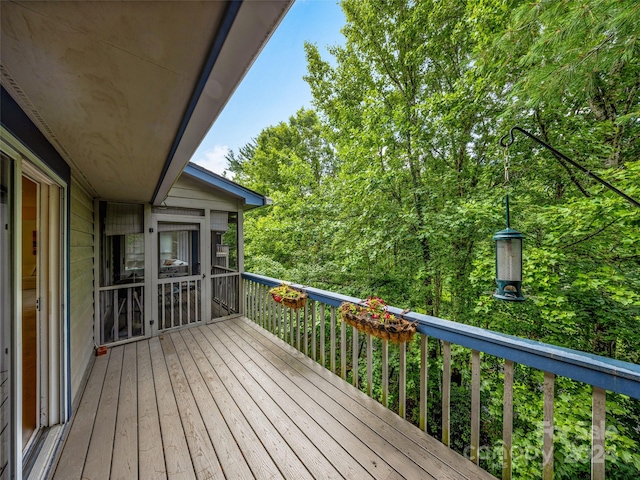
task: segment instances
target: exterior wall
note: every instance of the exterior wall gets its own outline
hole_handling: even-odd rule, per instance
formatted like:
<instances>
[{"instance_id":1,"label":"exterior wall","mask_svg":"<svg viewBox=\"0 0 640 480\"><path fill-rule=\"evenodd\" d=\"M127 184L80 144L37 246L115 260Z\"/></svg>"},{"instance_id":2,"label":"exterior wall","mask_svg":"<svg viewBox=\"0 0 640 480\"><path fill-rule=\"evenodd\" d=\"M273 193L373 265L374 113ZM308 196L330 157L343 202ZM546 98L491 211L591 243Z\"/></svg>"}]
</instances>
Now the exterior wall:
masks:
<instances>
[{"instance_id":1,"label":"exterior wall","mask_svg":"<svg viewBox=\"0 0 640 480\"><path fill-rule=\"evenodd\" d=\"M94 303L94 226L93 201L76 179L72 176L71 189L70 241L70 350L71 386L72 403L75 400L84 375L93 353Z\"/></svg>"},{"instance_id":2,"label":"exterior wall","mask_svg":"<svg viewBox=\"0 0 640 480\"><path fill-rule=\"evenodd\" d=\"M227 195L215 192L212 188L208 188L200 182L187 178L184 175L179 178L171 189L167 198L164 203L169 206L192 208L208 208L215 210L235 212L241 209L239 201Z\"/></svg>"}]
</instances>

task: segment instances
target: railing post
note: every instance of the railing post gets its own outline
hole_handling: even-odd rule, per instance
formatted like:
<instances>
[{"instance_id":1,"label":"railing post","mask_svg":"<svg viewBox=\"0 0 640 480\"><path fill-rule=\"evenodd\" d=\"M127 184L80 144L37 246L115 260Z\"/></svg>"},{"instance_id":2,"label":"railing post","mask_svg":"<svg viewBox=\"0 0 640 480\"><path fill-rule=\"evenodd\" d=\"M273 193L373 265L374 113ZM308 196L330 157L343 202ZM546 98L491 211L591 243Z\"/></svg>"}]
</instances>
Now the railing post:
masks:
<instances>
[{"instance_id":1,"label":"railing post","mask_svg":"<svg viewBox=\"0 0 640 480\"><path fill-rule=\"evenodd\" d=\"M480 419L480 352L476 350L472 350L472 378L471 413L471 448L470 457L471 461L477 464L479 463L479 441Z\"/></svg>"},{"instance_id":2,"label":"railing post","mask_svg":"<svg viewBox=\"0 0 640 480\"><path fill-rule=\"evenodd\" d=\"M554 432L554 384L555 374L548 372L544 372L544 402L543 409L544 413L543 424L544 435L543 446L543 480L553 480Z\"/></svg>"},{"instance_id":3,"label":"railing post","mask_svg":"<svg viewBox=\"0 0 640 480\"><path fill-rule=\"evenodd\" d=\"M594 386L592 394L592 440L591 463L591 480L605 480L605 455L606 411L606 390Z\"/></svg>"},{"instance_id":4,"label":"railing post","mask_svg":"<svg viewBox=\"0 0 640 480\"><path fill-rule=\"evenodd\" d=\"M513 361L505 360L504 365L504 390L503 413L503 457L502 480L511 480L512 476L512 443L513 409L513 384L514 366Z\"/></svg>"},{"instance_id":5,"label":"railing post","mask_svg":"<svg viewBox=\"0 0 640 480\"><path fill-rule=\"evenodd\" d=\"M427 404L428 382L428 335L420 335L421 344L420 357L420 428L427 433Z\"/></svg>"},{"instance_id":6,"label":"railing post","mask_svg":"<svg viewBox=\"0 0 640 480\"><path fill-rule=\"evenodd\" d=\"M450 445L450 394L451 372L451 346L450 342L443 341L443 380L442 403L442 443L448 446Z\"/></svg>"}]
</instances>

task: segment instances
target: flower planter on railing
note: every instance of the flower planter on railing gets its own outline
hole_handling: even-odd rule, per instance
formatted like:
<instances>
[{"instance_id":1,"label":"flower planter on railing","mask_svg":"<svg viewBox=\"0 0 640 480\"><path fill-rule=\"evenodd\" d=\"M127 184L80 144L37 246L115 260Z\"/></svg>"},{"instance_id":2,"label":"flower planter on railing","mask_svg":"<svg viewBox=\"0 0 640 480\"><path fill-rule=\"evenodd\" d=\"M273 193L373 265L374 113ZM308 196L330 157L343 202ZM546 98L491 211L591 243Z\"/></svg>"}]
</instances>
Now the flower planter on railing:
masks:
<instances>
[{"instance_id":1,"label":"flower planter on railing","mask_svg":"<svg viewBox=\"0 0 640 480\"><path fill-rule=\"evenodd\" d=\"M295 288L283 283L276 287L272 288L269 292L276 303L281 303L287 307L296 310L305 307L308 295L301 289Z\"/></svg>"},{"instance_id":2,"label":"flower planter on railing","mask_svg":"<svg viewBox=\"0 0 640 480\"><path fill-rule=\"evenodd\" d=\"M395 315L389 312L386 303L378 297L370 297L359 304L347 302L343 302L339 308L342 320L360 331L382 339L390 340L396 343L411 341L416 332L416 323L407 321L399 315Z\"/></svg>"}]
</instances>

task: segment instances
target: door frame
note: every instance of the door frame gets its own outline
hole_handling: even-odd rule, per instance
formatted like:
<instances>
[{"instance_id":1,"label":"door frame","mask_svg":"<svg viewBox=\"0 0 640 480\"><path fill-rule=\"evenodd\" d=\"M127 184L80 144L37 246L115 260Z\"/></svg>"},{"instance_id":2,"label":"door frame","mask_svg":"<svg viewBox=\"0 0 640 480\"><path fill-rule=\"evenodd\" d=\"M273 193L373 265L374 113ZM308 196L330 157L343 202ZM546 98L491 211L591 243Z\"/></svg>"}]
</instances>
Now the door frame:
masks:
<instances>
[{"instance_id":1,"label":"door frame","mask_svg":"<svg viewBox=\"0 0 640 480\"><path fill-rule=\"evenodd\" d=\"M43 340L47 343L46 354L46 374L49 387L47 392L38 392L39 397L46 395L47 412L45 417L37 416L40 423L44 418L48 426L65 423L70 417L69 330L69 278L68 274L69 218L68 201L69 184L6 129L0 126L0 148L13 162L13 224L11 231L14 250L12 254L13 268L12 284L17 287L22 284L22 178L24 174L39 185L46 184L56 197L49 205L48 225L43 230L48 231L47 286L48 323L55 323ZM11 320L12 328L11 377L11 426L12 430L10 451L13 474L17 480L23 478L22 419L22 288L14 288L12 293L13 313ZM55 452L55 447L62 433L62 428L51 428L45 433L48 447L36 452L37 456L33 464L33 469L44 469ZM54 301L48 300L49 289L55 289ZM57 267L57 273L51 262L57 255L57 260L53 265ZM38 278L39 290L44 279ZM45 259L40 255L38 267ZM37 316L43 315L43 308Z\"/></svg>"},{"instance_id":2,"label":"door frame","mask_svg":"<svg viewBox=\"0 0 640 480\"><path fill-rule=\"evenodd\" d=\"M199 278L201 282L201 296L200 321L188 325L205 324L210 318L210 305L207 301L210 297L210 278L208 265L210 254L207 250L208 242L207 238L209 219L208 210L204 216L194 216L174 214L153 213L150 215L149 240L150 253L147 257L151 274L148 281L145 280L145 289L148 288L147 300L150 304L151 315L146 316L145 323L152 336L157 336L160 331L160 315L157 297L159 282L159 235L158 224L165 222L169 223L198 224L199 228L200 268ZM182 327L174 327L177 329Z\"/></svg>"}]
</instances>

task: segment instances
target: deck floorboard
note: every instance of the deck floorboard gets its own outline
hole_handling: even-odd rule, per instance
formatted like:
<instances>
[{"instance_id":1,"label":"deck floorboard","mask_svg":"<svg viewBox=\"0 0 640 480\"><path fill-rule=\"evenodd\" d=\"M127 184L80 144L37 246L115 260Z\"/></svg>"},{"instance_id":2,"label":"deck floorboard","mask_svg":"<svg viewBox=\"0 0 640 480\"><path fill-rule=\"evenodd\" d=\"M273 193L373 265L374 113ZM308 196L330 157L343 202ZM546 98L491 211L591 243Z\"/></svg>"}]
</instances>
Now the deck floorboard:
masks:
<instances>
[{"instance_id":1,"label":"deck floorboard","mask_svg":"<svg viewBox=\"0 0 640 480\"><path fill-rule=\"evenodd\" d=\"M113 348L95 363L53 478L127 478L162 479L225 478L229 479L382 478L491 479L488 474L271 334L242 316L208 325L201 325L163 334L159 337Z\"/></svg>"}]
</instances>

